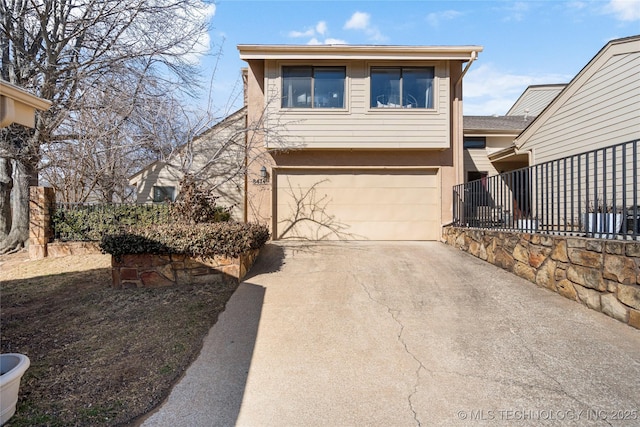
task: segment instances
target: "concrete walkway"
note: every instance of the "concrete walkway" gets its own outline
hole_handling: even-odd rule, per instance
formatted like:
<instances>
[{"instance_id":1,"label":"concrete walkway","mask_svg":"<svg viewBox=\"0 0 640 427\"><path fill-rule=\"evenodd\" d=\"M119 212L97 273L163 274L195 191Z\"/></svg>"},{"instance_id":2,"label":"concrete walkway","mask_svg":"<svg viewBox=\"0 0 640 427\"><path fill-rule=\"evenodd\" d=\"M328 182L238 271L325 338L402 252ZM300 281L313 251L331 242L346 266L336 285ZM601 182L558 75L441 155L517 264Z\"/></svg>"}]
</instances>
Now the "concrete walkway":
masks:
<instances>
[{"instance_id":1,"label":"concrete walkway","mask_svg":"<svg viewBox=\"0 0 640 427\"><path fill-rule=\"evenodd\" d=\"M640 332L441 243L358 243L270 243L205 340L202 352L161 408L145 421L143 426L482 426L574 425L579 426L640 426Z\"/></svg>"}]
</instances>

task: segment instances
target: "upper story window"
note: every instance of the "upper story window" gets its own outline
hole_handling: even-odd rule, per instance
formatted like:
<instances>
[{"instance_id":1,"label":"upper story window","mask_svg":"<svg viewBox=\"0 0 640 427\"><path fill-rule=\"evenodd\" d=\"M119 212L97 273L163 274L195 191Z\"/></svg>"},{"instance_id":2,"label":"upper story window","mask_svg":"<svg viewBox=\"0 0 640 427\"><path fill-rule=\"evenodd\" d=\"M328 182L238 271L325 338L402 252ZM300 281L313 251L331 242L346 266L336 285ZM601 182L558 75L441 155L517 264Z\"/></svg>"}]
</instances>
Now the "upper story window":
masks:
<instances>
[{"instance_id":1,"label":"upper story window","mask_svg":"<svg viewBox=\"0 0 640 427\"><path fill-rule=\"evenodd\" d=\"M283 74L282 100L281 107L286 108L344 108L344 100L346 73L345 67L322 67L300 66L286 66L282 68Z\"/></svg>"},{"instance_id":2,"label":"upper story window","mask_svg":"<svg viewBox=\"0 0 640 427\"><path fill-rule=\"evenodd\" d=\"M371 95L370 106L373 108L433 108L433 91L434 67L373 67L371 70Z\"/></svg>"},{"instance_id":3,"label":"upper story window","mask_svg":"<svg viewBox=\"0 0 640 427\"><path fill-rule=\"evenodd\" d=\"M486 148L486 137L477 137L465 136L463 142L463 148L466 149L479 149Z\"/></svg>"}]
</instances>

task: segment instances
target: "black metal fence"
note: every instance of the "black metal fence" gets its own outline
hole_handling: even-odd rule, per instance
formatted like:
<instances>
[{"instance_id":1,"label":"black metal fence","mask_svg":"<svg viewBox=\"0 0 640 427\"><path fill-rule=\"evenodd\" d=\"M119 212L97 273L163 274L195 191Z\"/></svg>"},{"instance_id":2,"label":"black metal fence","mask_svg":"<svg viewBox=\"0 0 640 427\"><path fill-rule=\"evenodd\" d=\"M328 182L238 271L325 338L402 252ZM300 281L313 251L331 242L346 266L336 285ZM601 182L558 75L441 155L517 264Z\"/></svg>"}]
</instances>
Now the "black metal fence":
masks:
<instances>
[{"instance_id":1,"label":"black metal fence","mask_svg":"<svg viewBox=\"0 0 640 427\"><path fill-rule=\"evenodd\" d=\"M566 234L590 237L639 239L640 219L640 201L638 188L639 152L640 141L636 140L567 157L560 159L454 186L453 192L454 204L454 225L473 228L500 229L553 234Z\"/></svg>"},{"instance_id":2,"label":"black metal fence","mask_svg":"<svg viewBox=\"0 0 640 427\"><path fill-rule=\"evenodd\" d=\"M173 219L170 205L165 203L157 204L91 204L69 203L57 203L51 219L53 239L63 241L99 241L104 234L122 230L134 225L146 225L170 223Z\"/></svg>"}]
</instances>

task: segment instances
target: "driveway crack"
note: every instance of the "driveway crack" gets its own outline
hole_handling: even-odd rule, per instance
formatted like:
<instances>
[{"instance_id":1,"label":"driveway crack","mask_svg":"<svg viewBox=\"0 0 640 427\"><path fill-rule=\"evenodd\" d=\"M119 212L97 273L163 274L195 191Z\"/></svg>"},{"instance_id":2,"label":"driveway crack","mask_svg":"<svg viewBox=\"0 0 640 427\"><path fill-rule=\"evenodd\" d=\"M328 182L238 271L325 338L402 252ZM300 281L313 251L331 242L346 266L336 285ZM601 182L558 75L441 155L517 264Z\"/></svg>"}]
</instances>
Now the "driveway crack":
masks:
<instances>
[{"instance_id":1,"label":"driveway crack","mask_svg":"<svg viewBox=\"0 0 640 427\"><path fill-rule=\"evenodd\" d=\"M403 324L398 317L401 311L393 308L381 301L373 297L368 287L357 276L352 274L353 279L359 284L371 301L385 308L391 317L399 326L399 331L397 334L397 340L400 342L405 352L419 365L415 371L415 382L412 391L407 398L408 404L417 426L421 427L422 425L417 412L413 404L413 396L417 393L420 382L420 374L421 370L428 371L427 369L417 356L411 351L402 336L405 328Z\"/></svg>"}]
</instances>

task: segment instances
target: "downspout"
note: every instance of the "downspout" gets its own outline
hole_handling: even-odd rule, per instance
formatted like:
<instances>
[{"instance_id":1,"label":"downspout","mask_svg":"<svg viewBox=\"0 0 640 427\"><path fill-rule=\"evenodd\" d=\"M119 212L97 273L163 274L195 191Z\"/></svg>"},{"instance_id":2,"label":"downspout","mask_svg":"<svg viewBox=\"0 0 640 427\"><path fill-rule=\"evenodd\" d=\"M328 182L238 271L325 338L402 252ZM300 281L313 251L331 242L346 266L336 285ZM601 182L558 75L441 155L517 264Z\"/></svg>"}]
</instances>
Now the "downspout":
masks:
<instances>
[{"instance_id":1,"label":"downspout","mask_svg":"<svg viewBox=\"0 0 640 427\"><path fill-rule=\"evenodd\" d=\"M248 134L247 130L248 124L248 106L245 115L245 120L244 143L244 172L243 207L243 220L246 224L248 221L248 187L249 183L248 178L248 158L249 154L248 143Z\"/></svg>"},{"instance_id":2,"label":"downspout","mask_svg":"<svg viewBox=\"0 0 640 427\"><path fill-rule=\"evenodd\" d=\"M463 132L464 124L462 120L458 125L458 141L460 145L456 148L454 148L453 156L454 164L454 183L458 184L464 181L463 173L464 169L463 150L462 146L464 137ZM454 92L454 98L458 98L458 109L461 110L454 113L461 119L463 118L462 105L463 100L462 93L462 80L470 68L473 62L477 59L478 55L477 51L472 51L468 62L452 88ZM453 209L453 199L451 199L450 215L452 219L454 214ZM449 190L453 193L453 189ZM446 226L444 223L442 226Z\"/></svg>"},{"instance_id":3,"label":"downspout","mask_svg":"<svg viewBox=\"0 0 640 427\"><path fill-rule=\"evenodd\" d=\"M465 75L474 61L476 60L478 55L476 51L472 51L471 54L470 58L462 73L456 82L455 85L456 86L460 83L462 79Z\"/></svg>"},{"instance_id":4,"label":"downspout","mask_svg":"<svg viewBox=\"0 0 640 427\"><path fill-rule=\"evenodd\" d=\"M454 84L452 87L453 94L453 98L458 100L458 107L459 111L455 111L454 114L461 119L461 122L457 124L459 134L457 137L460 147L454 150L454 166L455 182L458 183L464 182L463 169L464 169L463 162L463 148L462 150L463 130L464 125L462 119L463 115L462 106L463 99L462 88L462 79L468 71L473 62L477 59L478 55L477 51L471 51L469 60Z\"/></svg>"}]
</instances>

